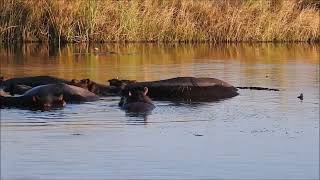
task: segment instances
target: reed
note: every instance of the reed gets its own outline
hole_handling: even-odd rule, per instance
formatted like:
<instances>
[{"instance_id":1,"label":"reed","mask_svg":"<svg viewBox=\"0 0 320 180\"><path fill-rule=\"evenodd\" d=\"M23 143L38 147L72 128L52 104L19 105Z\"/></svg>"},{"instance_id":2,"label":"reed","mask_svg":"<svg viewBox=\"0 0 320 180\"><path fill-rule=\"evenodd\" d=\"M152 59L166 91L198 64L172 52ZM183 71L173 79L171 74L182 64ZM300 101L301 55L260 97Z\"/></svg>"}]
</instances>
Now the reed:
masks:
<instances>
[{"instance_id":1,"label":"reed","mask_svg":"<svg viewBox=\"0 0 320 180\"><path fill-rule=\"evenodd\" d=\"M315 0L209 0L198 1L194 0L134 0L130 1L92 0L6 0L0 0L0 38L2 42L102 42L197 42L207 41L214 42L263 42L304 41L315 42L320 40L319 25L319 19L320 4Z\"/></svg>"}]
</instances>

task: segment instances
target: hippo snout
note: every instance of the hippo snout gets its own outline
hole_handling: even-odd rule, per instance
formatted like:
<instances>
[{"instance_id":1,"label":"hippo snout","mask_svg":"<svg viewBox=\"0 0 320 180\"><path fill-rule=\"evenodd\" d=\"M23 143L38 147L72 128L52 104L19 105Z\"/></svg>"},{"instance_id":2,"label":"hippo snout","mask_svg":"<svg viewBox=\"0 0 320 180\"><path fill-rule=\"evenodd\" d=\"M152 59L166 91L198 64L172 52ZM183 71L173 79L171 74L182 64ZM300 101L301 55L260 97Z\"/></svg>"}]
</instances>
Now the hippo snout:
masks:
<instances>
[{"instance_id":1,"label":"hippo snout","mask_svg":"<svg viewBox=\"0 0 320 180\"><path fill-rule=\"evenodd\" d=\"M155 110L155 105L149 103L141 102L133 102L135 103L131 103L123 105L123 109L129 112L151 112L154 108Z\"/></svg>"}]
</instances>

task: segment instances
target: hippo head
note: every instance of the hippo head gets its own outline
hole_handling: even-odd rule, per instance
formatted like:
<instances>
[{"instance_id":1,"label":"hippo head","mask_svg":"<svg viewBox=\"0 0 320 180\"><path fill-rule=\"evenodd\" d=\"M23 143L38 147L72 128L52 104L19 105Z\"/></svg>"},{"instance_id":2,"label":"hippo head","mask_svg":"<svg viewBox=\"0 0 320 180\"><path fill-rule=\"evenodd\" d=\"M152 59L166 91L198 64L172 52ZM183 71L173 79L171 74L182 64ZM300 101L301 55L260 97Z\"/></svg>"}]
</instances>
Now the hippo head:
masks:
<instances>
[{"instance_id":1,"label":"hippo head","mask_svg":"<svg viewBox=\"0 0 320 180\"><path fill-rule=\"evenodd\" d=\"M33 107L37 109L45 110L49 110L51 108L57 108L65 106L66 102L64 101L63 94L57 96L55 95L37 96L33 96L32 99Z\"/></svg>"},{"instance_id":2,"label":"hippo head","mask_svg":"<svg viewBox=\"0 0 320 180\"><path fill-rule=\"evenodd\" d=\"M72 79L69 84L75 86L80 87L85 89L90 90L90 85L91 87L92 81L89 79L84 79L80 80Z\"/></svg>"},{"instance_id":3,"label":"hippo head","mask_svg":"<svg viewBox=\"0 0 320 180\"><path fill-rule=\"evenodd\" d=\"M123 97L122 100L122 108L126 110L127 112L136 113L147 113L152 111L155 107L151 99L147 96L148 90L147 86L142 89L140 88L130 90L127 95L127 97ZM121 103L120 101L119 105Z\"/></svg>"},{"instance_id":4,"label":"hippo head","mask_svg":"<svg viewBox=\"0 0 320 180\"><path fill-rule=\"evenodd\" d=\"M146 87L144 87L143 90L141 88L133 90L128 92L128 96L131 97L140 97L147 96L148 90L148 88Z\"/></svg>"},{"instance_id":5,"label":"hippo head","mask_svg":"<svg viewBox=\"0 0 320 180\"><path fill-rule=\"evenodd\" d=\"M124 91L122 95L122 97L119 104L121 104L119 105L127 103L142 102L152 104L152 103L151 99L147 96L148 90L147 86L142 89L140 88L132 89L128 91Z\"/></svg>"},{"instance_id":6,"label":"hippo head","mask_svg":"<svg viewBox=\"0 0 320 180\"><path fill-rule=\"evenodd\" d=\"M124 88L126 85L131 84L137 82L134 80L123 80L115 79L111 79L109 80L108 81L110 86L112 86Z\"/></svg>"}]
</instances>

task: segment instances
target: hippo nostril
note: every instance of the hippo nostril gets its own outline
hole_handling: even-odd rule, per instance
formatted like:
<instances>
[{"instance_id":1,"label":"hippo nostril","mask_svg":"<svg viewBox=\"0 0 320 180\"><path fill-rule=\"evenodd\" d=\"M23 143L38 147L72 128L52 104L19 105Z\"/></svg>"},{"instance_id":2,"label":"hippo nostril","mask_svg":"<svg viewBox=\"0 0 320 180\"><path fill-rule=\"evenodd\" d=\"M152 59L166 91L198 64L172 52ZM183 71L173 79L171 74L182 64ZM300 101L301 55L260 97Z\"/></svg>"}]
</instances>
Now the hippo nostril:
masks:
<instances>
[{"instance_id":1,"label":"hippo nostril","mask_svg":"<svg viewBox=\"0 0 320 180\"><path fill-rule=\"evenodd\" d=\"M46 103L42 106L47 107L51 107L51 104L47 103Z\"/></svg>"}]
</instances>

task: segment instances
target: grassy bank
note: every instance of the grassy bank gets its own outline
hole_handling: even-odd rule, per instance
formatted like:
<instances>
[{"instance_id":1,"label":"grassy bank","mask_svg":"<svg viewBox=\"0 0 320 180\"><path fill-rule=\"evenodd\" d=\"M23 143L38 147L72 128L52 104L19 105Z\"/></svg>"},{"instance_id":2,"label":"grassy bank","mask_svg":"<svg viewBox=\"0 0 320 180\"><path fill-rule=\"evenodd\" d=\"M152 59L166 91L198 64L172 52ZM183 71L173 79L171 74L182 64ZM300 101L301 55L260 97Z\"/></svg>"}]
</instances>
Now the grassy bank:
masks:
<instances>
[{"instance_id":1,"label":"grassy bank","mask_svg":"<svg viewBox=\"0 0 320 180\"><path fill-rule=\"evenodd\" d=\"M2 42L22 41L78 42L142 41L163 42L179 41L186 42L213 41L213 42L230 41L316 41L320 40L319 18L320 4L315 0L215 0L211 1L183 0L135 0L129 1L93 0L59 0L55 1L49 0L0 0L0 37Z\"/></svg>"}]
</instances>

